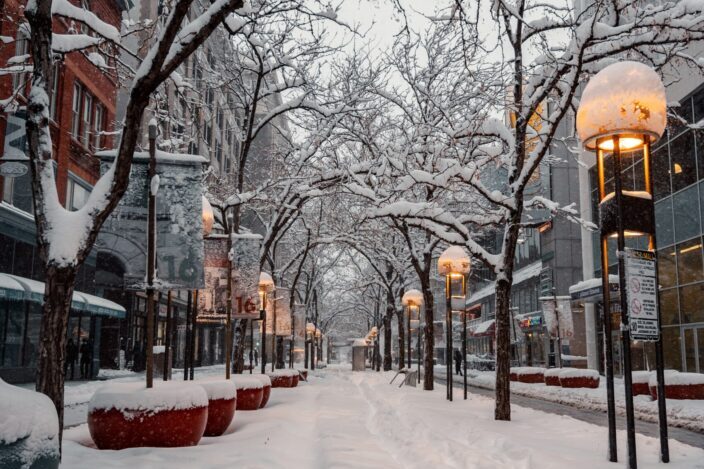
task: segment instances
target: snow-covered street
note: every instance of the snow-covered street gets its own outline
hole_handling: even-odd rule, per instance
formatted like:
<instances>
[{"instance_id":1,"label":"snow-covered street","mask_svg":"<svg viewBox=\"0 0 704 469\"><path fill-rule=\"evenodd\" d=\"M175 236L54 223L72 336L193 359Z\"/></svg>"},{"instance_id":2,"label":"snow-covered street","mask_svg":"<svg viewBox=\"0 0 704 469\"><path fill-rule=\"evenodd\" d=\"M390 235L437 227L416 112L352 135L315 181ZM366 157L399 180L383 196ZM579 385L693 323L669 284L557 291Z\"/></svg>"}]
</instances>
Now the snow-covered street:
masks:
<instances>
[{"instance_id":1,"label":"snow-covered street","mask_svg":"<svg viewBox=\"0 0 704 469\"><path fill-rule=\"evenodd\" d=\"M597 468L622 467L606 461L606 429L569 418L514 406L512 423L493 421L493 400L473 394L467 402L457 399L451 403L444 400L444 388L438 386L434 392L424 392L419 388L389 386L393 373L352 373L347 366L331 366L312 375L309 382L292 389L274 389L267 408L253 412L239 411L224 437L204 438L197 447L164 449L140 448L117 451L101 451L94 448L85 424L66 430L62 468L122 467L157 468L230 467L261 468L400 467L533 468ZM671 441L672 468L704 468L704 451ZM658 468L658 440L638 435L640 468ZM619 431L619 456L623 462L625 447L625 435Z\"/></svg>"}]
</instances>

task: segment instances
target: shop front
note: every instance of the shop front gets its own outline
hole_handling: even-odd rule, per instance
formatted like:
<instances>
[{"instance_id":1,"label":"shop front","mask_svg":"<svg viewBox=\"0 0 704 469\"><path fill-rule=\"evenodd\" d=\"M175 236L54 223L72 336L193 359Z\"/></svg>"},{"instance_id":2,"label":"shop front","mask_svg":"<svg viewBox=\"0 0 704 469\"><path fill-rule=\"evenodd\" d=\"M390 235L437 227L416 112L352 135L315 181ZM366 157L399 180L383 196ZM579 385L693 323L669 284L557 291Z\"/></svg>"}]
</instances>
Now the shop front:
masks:
<instances>
[{"instance_id":1,"label":"shop front","mask_svg":"<svg viewBox=\"0 0 704 469\"><path fill-rule=\"evenodd\" d=\"M515 322L522 335L522 340L518 338L517 343L520 356L520 362L526 366L544 367L549 365L548 355L550 350L550 339L545 328L543 315L542 311L528 312L530 313L519 314L514 317Z\"/></svg>"},{"instance_id":2,"label":"shop front","mask_svg":"<svg viewBox=\"0 0 704 469\"><path fill-rule=\"evenodd\" d=\"M8 274L0 273L0 379L14 383L33 381L35 376L44 290L44 284L38 281ZM73 295L69 320L68 337L76 348L76 360L74 364L73 376L91 378L97 376L99 368L101 336L101 321L105 318L124 319L126 311L123 307L111 301L89 294L77 291ZM69 362L67 372L70 378L71 369Z\"/></svg>"}]
</instances>

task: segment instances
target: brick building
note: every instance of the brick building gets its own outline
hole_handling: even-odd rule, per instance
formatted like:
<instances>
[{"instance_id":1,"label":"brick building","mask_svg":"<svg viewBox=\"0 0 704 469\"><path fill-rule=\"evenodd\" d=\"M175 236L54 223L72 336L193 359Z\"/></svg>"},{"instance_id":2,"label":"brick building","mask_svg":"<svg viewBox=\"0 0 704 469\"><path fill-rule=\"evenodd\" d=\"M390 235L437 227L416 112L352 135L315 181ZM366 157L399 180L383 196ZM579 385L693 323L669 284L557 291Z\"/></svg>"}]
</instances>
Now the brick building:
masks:
<instances>
[{"instance_id":1,"label":"brick building","mask_svg":"<svg viewBox=\"0 0 704 469\"><path fill-rule=\"evenodd\" d=\"M51 133L56 171L56 182L59 199L70 211L81 208L99 176L99 163L93 152L114 145L112 134L115 123L117 79L113 64L106 60L106 70L94 66L96 51L87 50L57 56L50 96ZM40 299L32 302L32 290L43 290L43 269L36 245L32 203L31 179L28 171L24 176L9 178L0 176L0 275L6 279L0 285L0 302L12 296L13 282L18 281L27 291L22 300L11 304L8 300L0 315L0 377L17 381L30 379L35 367L32 339L38 336ZM24 127L26 94L31 76L28 71L22 71L15 58L29 54L28 26L23 16L25 1L0 0L3 15L0 19L0 65L7 73L0 73L0 146L4 158L15 158L27 154ZM93 369L97 372L101 339L117 344L119 337L107 337L99 332L125 312L107 301L108 310L101 312L97 306L91 309L88 303L74 300L78 306L69 326L69 336L75 340L88 339L93 346ZM122 12L128 6L121 0L69 0L74 4L89 10L119 30ZM75 290L86 293L81 298L93 298L92 303L100 303L101 292L96 290L95 282L96 258L91 255L78 277ZM67 19L54 17L54 33L92 33L86 26Z\"/></svg>"}]
</instances>

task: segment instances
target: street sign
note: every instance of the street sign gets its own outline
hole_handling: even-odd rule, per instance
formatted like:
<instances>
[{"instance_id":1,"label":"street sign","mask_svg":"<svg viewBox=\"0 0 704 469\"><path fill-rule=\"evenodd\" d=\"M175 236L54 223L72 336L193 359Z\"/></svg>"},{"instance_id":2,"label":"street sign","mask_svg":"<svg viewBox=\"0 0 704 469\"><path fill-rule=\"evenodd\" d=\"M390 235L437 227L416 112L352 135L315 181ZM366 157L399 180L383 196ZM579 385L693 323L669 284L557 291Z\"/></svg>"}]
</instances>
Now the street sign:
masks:
<instances>
[{"instance_id":1,"label":"street sign","mask_svg":"<svg viewBox=\"0 0 704 469\"><path fill-rule=\"evenodd\" d=\"M659 319L657 299L656 266L656 256L654 252L645 250L626 249L626 260L625 265L629 323L631 336L634 340L653 341L659 340Z\"/></svg>"}]
</instances>

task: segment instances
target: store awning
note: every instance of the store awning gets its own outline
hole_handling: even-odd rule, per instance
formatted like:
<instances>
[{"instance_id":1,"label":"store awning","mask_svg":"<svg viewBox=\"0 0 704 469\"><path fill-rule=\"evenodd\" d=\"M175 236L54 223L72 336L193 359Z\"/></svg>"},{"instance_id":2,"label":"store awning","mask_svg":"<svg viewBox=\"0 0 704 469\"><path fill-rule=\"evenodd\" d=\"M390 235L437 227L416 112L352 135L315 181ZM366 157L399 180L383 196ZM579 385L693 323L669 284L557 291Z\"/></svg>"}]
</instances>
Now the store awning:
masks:
<instances>
[{"instance_id":1,"label":"store awning","mask_svg":"<svg viewBox=\"0 0 704 469\"><path fill-rule=\"evenodd\" d=\"M580 301L586 303L592 303L601 302L603 298L602 291L602 278L593 278L591 279L581 281L574 285L570 286L569 291L572 301ZM619 281L617 275L609 274L609 286L610 292L618 295L619 286L618 288Z\"/></svg>"},{"instance_id":2,"label":"store awning","mask_svg":"<svg viewBox=\"0 0 704 469\"><path fill-rule=\"evenodd\" d=\"M6 299L20 301L26 300L42 304L44 295L44 283L34 280L9 274L0 273L0 299ZM75 291L73 295L71 307L76 310L88 312L89 314L124 319L126 315L125 308L116 303L97 296L81 292Z\"/></svg>"},{"instance_id":3,"label":"store awning","mask_svg":"<svg viewBox=\"0 0 704 469\"><path fill-rule=\"evenodd\" d=\"M472 336L475 337L490 336L494 335L495 329L495 320L494 319L485 321L476 325L471 331Z\"/></svg>"}]
</instances>

